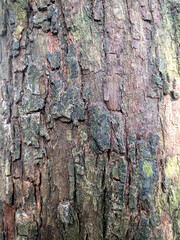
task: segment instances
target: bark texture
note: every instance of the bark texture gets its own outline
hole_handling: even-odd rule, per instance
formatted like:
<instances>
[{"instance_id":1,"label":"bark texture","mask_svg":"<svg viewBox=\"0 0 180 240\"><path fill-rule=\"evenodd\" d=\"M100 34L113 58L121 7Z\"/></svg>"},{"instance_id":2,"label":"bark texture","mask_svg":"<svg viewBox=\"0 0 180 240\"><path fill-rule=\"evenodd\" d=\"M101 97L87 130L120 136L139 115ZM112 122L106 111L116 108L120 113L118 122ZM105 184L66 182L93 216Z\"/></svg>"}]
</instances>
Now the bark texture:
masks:
<instances>
[{"instance_id":1,"label":"bark texture","mask_svg":"<svg viewBox=\"0 0 180 240\"><path fill-rule=\"evenodd\" d=\"M180 0L28 0L0 0L0 176L0 240L163 240L180 240L180 235L180 73Z\"/></svg>"}]
</instances>

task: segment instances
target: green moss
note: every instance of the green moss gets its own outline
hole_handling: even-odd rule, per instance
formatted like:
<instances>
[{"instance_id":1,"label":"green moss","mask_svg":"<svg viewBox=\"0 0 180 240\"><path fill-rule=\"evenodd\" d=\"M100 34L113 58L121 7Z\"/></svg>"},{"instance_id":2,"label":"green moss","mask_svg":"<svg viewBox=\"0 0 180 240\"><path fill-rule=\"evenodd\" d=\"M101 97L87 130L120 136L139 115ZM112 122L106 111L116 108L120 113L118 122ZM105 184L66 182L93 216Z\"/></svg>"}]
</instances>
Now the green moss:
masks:
<instances>
[{"instance_id":1,"label":"green moss","mask_svg":"<svg viewBox=\"0 0 180 240\"><path fill-rule=\"evenodd\" d=\"M145 161L143 165L143 171L144 173L147 177L151 177L153 174L153 168L151 164L149 162Z\"/></svg>"}]
</instances>

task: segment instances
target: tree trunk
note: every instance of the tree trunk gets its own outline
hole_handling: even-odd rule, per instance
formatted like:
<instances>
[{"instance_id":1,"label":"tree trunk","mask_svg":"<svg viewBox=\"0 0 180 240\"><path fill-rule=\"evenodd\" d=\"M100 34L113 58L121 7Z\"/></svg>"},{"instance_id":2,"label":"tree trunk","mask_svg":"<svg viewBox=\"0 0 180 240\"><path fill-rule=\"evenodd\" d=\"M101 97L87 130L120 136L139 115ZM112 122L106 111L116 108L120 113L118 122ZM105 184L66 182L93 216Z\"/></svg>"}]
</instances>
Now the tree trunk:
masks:
<instances>
[{"instance_id":1,"label":"tree trunk","mask_svg":"<svg viewBox=\"0 0 180 240\"><path fill-rule=\"evenodd\" d=\"M178 0L32 0L0 0L0 153L0 240L144 240L180 240L180 101L180 4Z\"/></svg>"}]
</instances>

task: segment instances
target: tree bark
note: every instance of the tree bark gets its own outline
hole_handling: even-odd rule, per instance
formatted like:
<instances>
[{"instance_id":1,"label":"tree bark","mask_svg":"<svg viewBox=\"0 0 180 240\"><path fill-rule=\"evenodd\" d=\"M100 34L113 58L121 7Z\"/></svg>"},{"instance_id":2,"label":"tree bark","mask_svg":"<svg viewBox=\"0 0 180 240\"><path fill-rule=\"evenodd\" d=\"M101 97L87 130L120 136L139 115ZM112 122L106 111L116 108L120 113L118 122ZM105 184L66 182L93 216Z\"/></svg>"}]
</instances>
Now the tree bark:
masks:
<instances>
[{"instance_id":1,"label":"tree bark","mask_svg":"<svg viewBox=\"0 0 180 240\"><path fill-rule=\"evenodd\" d=\"M0 240L142 240L180 240L180 101L180 5L179 0L46 0L0 0L0 151Z\"/></svg>"}]
</instances>

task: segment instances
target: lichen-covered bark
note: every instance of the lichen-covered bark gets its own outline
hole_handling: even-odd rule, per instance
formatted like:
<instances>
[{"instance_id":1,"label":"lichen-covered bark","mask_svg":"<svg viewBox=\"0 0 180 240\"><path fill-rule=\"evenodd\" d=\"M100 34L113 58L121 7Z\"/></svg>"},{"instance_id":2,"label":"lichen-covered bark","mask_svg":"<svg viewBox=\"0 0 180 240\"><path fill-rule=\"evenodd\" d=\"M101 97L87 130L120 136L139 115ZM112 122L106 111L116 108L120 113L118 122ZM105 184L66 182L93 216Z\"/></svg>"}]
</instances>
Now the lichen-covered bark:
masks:
<instances>
[{"instance_id":1,"label":"lichen-covered bark","mask_svg":"<svg viewBox=\"0 0 180 240\"><path fill-rule=\"evenodd\" d=\"M180 0L38 0L0 0L0 176L0 240L143 240L180 240L180 98L180 56L179 52L180 36Z\"/></svg>"}]
</instances>

